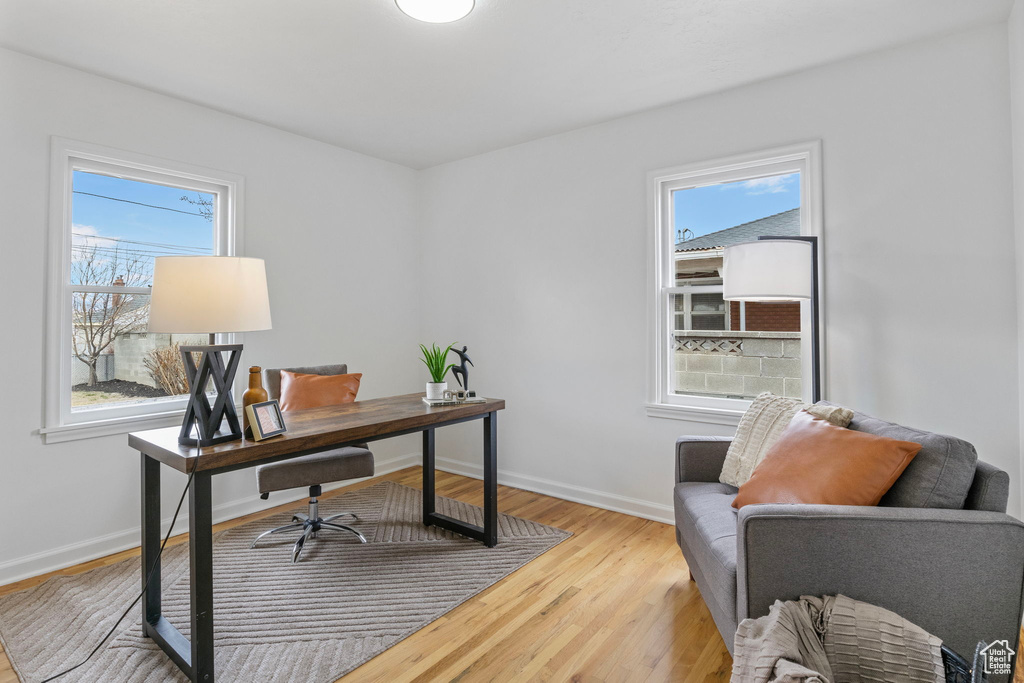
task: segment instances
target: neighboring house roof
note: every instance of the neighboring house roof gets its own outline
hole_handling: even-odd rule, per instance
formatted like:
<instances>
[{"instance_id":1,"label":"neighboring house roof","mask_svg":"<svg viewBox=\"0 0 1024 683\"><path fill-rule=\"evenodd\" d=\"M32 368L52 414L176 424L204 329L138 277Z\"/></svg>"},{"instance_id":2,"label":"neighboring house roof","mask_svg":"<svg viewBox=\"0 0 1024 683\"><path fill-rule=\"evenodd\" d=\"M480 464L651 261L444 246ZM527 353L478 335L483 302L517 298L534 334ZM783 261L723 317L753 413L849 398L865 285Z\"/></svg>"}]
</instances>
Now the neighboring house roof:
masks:
<instances>
[{"instance_id":1,"label":"neighboring house roof","mask_svg":"<svg viewBox=\"0 0 1024 683\"><path fill-rule=\"evenodd\" d=\"M125 304L120 310L119 315L124 316L133 316L139 318L139 323L146 322L142 314L143 310L150 304L147 296L134 295ZM101 325L106 322L108 316L112 312L113 308L106 308L93 313L92 325ZM73 324L80 327L88 324L81 312L76 311L77 315L73 318Z\"/></svg>"},{"instance_id":2,"label":"neighboring house roof","mask_svg":"<svg viewBox=\"0 0 1024 683\"><path fill-rule=\"evenodd\" d=\"M800 207L684 241L677 242L675 246L675 252L702 250L720 248L754 240L763 235L784 236L796 236L800 234Z\"/></svg>"}]
</instances>

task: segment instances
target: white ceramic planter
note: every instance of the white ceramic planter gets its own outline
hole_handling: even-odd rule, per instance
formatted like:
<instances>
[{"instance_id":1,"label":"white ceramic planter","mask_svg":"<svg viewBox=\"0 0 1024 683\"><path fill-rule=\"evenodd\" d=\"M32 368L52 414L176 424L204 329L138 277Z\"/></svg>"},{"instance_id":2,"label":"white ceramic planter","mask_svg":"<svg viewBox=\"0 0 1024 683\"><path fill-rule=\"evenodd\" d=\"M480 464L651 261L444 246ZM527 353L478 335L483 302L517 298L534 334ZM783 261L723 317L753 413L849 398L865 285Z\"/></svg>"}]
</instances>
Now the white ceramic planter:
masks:
<instances>
[{"instance_id":1,"label":"white ceramic planter","mask_svg":"<svg viewBox=\"0 0 1024 683\"><path fill-rule=\"evenodd\" d=\"M447 389L447 382L430 382L426 384L426 398L432 400L439 400L443 398L443 394Z\"/></svg>"}]
</instances>

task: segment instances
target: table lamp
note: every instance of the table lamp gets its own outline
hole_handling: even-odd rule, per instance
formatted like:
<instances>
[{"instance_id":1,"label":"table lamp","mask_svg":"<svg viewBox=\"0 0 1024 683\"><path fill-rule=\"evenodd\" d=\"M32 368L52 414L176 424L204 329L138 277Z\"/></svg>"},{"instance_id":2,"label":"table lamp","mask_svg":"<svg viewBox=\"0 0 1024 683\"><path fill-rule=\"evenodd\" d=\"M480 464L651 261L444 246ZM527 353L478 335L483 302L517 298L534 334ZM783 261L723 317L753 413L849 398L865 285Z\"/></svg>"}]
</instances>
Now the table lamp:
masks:
<instances>
[{"instance_id":1,"label":"table lamp","mask_svg":"<svg viewBox=\"0 0 1024 683\"><path fill-rule=\"evenodd\" d=\"M209 334L209 345L180 346L190 391L189 398L178 442L188 446L207 446L240 439L242 434L232 395L233 380L240 361L242 344L215 344L215 334L271 329L271 320L265 268L263 259L223 256L164 256L155 259L148 331L154 333ZM212 379L216 394L212 406L204 388ZM193 354L201 355L197 365Z\"/></svg>"},{"instance_id":2,"label":"table lamp","mask_svg":"<svg viewBox=\"0 0 1024 683\"><path fill-rule=\"evenodd\" d=\"M723 281L723 298L728 301L775 302L810 300L812 313L811 337L812 369L812 393L814 403L821 399L819 346L818 273L817 236L763 236L756 240L725 247L722 271Z\"/></svg>"}]
</instances>

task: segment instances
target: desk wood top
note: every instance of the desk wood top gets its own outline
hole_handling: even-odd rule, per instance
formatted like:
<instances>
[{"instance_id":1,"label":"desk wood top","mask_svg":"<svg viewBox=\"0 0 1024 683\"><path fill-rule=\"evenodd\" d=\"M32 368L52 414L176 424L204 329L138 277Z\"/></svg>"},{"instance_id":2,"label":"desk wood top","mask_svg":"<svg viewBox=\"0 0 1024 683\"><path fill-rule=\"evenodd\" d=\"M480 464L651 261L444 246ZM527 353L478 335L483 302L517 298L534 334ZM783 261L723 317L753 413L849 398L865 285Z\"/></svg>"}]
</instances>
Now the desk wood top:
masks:
<instances>
[{"instance_id":1,"label":"desk wood top","mask_svg":"<svg viewBox=\"0 0 1024 683\"><path fill-rule=\"evenodd\" d=\"M423 394L409 394L299 411L283 412L287 433L258 442L246 438L203 448L181 446L178 442L179 426L129 433L129 446L183 472L190 472L197 457L199 471L257 464L261 461L289 454L328 448L332 446L369 441L460 421L504 409L504 399L487 399L482 403L432 407L422 402Z\"/></svg>"}]
</instances>

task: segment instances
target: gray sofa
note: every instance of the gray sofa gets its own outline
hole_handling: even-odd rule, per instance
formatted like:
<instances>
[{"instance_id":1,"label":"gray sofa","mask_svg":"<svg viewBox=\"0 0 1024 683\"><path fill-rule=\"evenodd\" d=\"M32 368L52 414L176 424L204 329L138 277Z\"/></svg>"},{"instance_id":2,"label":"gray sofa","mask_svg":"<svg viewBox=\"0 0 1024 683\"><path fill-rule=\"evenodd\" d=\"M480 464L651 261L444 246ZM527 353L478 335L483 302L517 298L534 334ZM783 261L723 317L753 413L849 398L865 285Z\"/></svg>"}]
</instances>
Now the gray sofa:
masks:
<instances>
[{"instance_id":1,"label":"gray sofa","mask_svg":"<svg viewBox=\"0 0 1024 683\"><path fill-rule=\"evenodd\" d=\"M676 444L676 480L674 496L677 539L693 577L730 652L739 620L764 615L775 600L839 593L890 609L936 635L956 652L971 657L977 642L1006 639L1017 648L1024 600L1024 523L1005 514L1010 483L1007 473L978 459L974 447L962 440L907 428L855 412L850 429L921 443L923 448L877 507L766 504L746 506L738 511L730 505L738 489L718 481L731 439L718 437L681 437Z\"/></svg>"}]
</instances>

